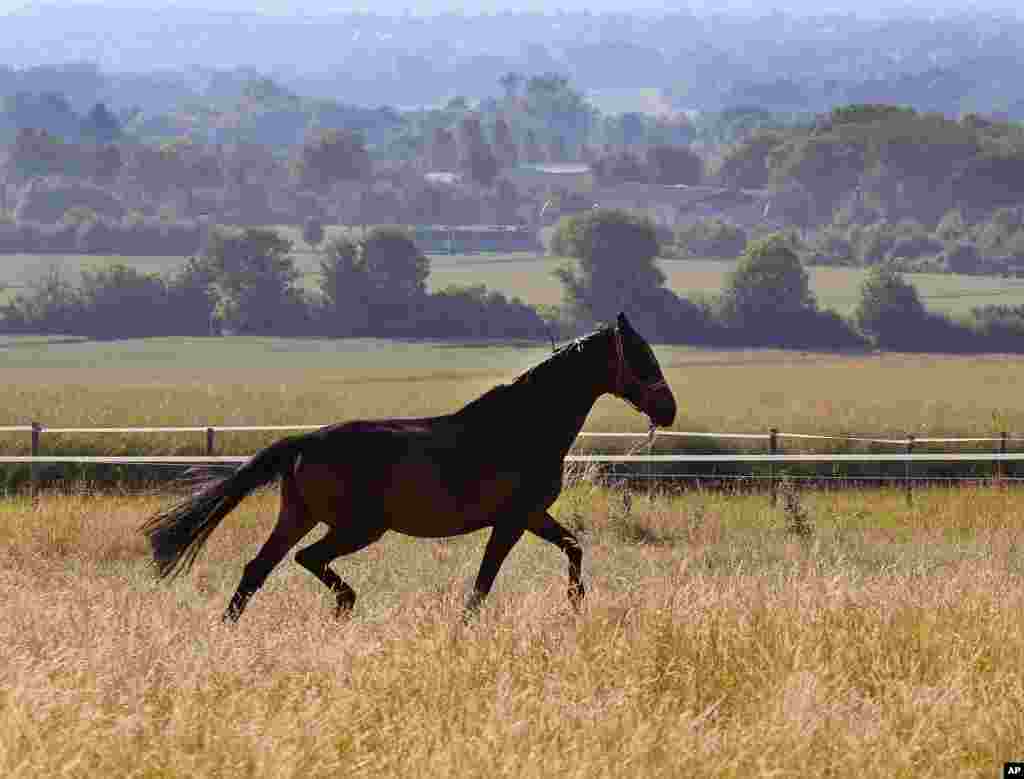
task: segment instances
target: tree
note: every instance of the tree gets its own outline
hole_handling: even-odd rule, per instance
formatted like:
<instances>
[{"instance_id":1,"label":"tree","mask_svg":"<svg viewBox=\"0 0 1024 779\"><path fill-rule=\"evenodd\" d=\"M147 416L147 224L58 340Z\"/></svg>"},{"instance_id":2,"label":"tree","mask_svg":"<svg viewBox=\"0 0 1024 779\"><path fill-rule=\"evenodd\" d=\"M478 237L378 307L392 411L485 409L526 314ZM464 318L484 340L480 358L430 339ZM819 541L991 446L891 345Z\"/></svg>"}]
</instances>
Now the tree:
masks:
<instances>
[{"instance_id":1,"label":"tree","mask_svg":"<svg viewBox=\"0 0 1024 779\"><path fill-rule=\"evenodd\" d=\"M374 286L388 297L410 299L425 292L425 283L429 273L429 260L423 255L407 232L403 228L385 226L374 228L362 243L361 249L366 269Z\"/></svg>"},{"instance_id":2,"label":"tree","mask_svg":"<svg viewBox=\"0 0 1024 779\"><path fill-rule=\"evenodd\" d=\"M748 238L746 232L739 226L717 219L701 219L692 224L677 229L674 236L675 245L692 257L715 257L732 260L742 254L746 247Z\"/></svg>"},{"instance_id":3,"label":"tree","mask_svg":"<svg viewBox=\"0 0 1024 779\"><path fill-rule=\"evenodd\" d=\"M419 326L423 333L437 337L496 337L511 338L516 337L535 338L544 335L546 330L544 322L534 309L514 297L510 302L501 292L489 291L483 284L473 285L451 285L429 296L426 316Z\"/></svg>"},{"instance_id":4,"label":"tree","mask_svg":"<svg viewBox=\"0 0 1024 779\"><path fill-rule=\"evenodd\" d=\"M230 328L243 333L285 333L293 331L301 318L302 297L294 285L300 275L291 256L292 242L282 238L272 229L248 228L240 232L221 229L212 230L205 259L216 276L220 300L220 317Z\"/></svg>"},{"instance_id":5,"label":"tree","mask_svg":"<svg viewBox=\"0 0 1024 779\"><path fill-rule=\"evenodd\" d=\"M146 146L137 146L132 150L130 168L139 184L150 198L159 199L178 187L183 177L183 163L180 153L179 144L170 143L158 148Z\"/></svg>"},{"instance_id":6,"label":"tree","mask_svg":"<svg viewBox=\"0 0 1024 779\"><path fill-rule=\"evenodd\" d=\"M762 189L769 185L771 173L769 169L769 161L773 152L784 143L785 137L780 132L761 131L754 134L742 143L728 151L723 160L717 173L718 180L726 187L737 188Z\"/></svg>"},{"instance_id":7,"label":"tree","mask_svg":"<svg viewBox=\"0 0 1024 779\"><path fill-rule=\"evenodd\" d=\"M658 145L648 148L646 156L647 166L655 183L666 185L684 184L691 185L699 184L703 177L703 159L687 146Z\"/></svg>"},{"instance_id":8,"label":"tree","mask_svg":"<svg viewBox=\"0 0 1024 779\"><path fill-rule=\"evenodd\" d=\"M771 327L781 317L804 314L816 311L816 300L809 286L809 275L782 234L775 234L751 244L740 259L736 267L727 277L721 300L723 318L731 325L745 329Z\"/></svg>"},{"instance_id":9,"label":"tree","mask_svg":"<svg viewBox=\"0 0 1024 779\"><path fill-rule=\"evenodd\" d=\"M646 134L646 120L643 114L632 112L628 112L621 115L617 120L618 128L618 140L622 146L628 148L642 143Z\"/></svg>"},{"instance_id":10,"label":"tree","mask_svg":"<svg viewBox=\"0 0 1024 779\"><path fill-rule=\"evenodd\" d=\"M116 116L102 103L96 103L89 113L82 121L81 134L84 139L96 144L107 144L118 140L122 134L121 126Z\"/></svg>"},{"instance_id":11,"label":"tree","mask_svg":"<svg viewBox=\"0 0 1024 779\"><path fill-rule=\"evenodd\" d=\"M459 167L470 175L471 179L482 186L487 187L491 185L498 173L499 165L497 160L483 136L479 119L473 118L465 118L459 122Z\"/></svg>"},{"instance_id":12,"label":"tree","mask_svg":"<svg viewBox=\"0 0 1024 779\"><path fill-rule=\"evenodd\" d=\"M954 177L952 183L952 198L964 209L975 213L1018 204L1024 202L1024 153L1000 153L985 153L971 160Z\"/></svg>"},{"instance_id":13,"label":"tree","mask_svg":"<svg viewBox=\"0 0 1024 779\"><path fill-rule=\"evenodd\" d=\"M444 128L435 128L431 141L430 152L430 158L431 166L434 171L453 172L458 169L459 152L458 145L452 132Z\"/></svg>"},{"instance_id":14,"label":"tree","mask_svg":"<svg viewBox=\"0 0 1024 779\"><path fill-rule=\"evenodd\" d=\"M502 178L497 180L495 187L494 201L497 218L500 224L513 224L517 222L520 199L515 186L508 179Z\"/></svg>"},{"instance_id":15,"label":"tree","mask_svg":"<svg viewBox=\"0 0 1024 779\"><path fill-rule=\"evenodd\" d=\"M32 128L20 128L8 154L7 168L18 178L24 180L71 172L67 170L67 152L59 137L53 136L46 131Z\"/></svg>"},{"instance_id":16,"label":"tree","mask_svg":"<svg viewBox=\"0 0 1024 779\"><path fill-rule=\"evenodd\" d=\"M329 334L336 336L350 336L367 334L369 321L371 299L373 295L372 286L358 245L347 238L340 237L330 241L326 247L320 262L321 281L320 288L323 298L323 322Z\"/></svg>"},{"instance_id":17,"label":"tree","mask_svg":"<svg viewBox=\"0 0 1024 779\"><path fill-rule=\"evenodd\" d=\"M215 334L214 315L218 300L215 287L216 273L205 260L190 256L181 268L168 276L165 280L168 309L168 316L174 320L168 332L177 335L189 335L198 336Z\"/></svg>"},{"instance_id":18,"label":"tree","mask_svg":"<svg viewBox=\"0 0 1024 779\"><path fill-rule=\"evenodd\" d=\"M3 112L15 128L44 130L52 136L71 142L78 141L81 128L81 120L64 94L57 92L32 93L28 92L17 92L3 99Z\"/></svg>"},{"instance_id":19,"label":"tree","mask_svg":"<svg viewBox=\"0 0 1024 779\"><path fill-rule=\"evenodd\" d=\"M968 236L968 227L965 222L962 213L958 210L950 209L943 217L936 228L935 234L940 240L947 241L958 241Z\"/></svg>"},{"instance_id":20,"label":"tree","mask_svg":"<svg viewBox=\"0 0 1024 779\"><path fill-rule=\"evenodd\" d=\"M494 152L502 167L515 167L518 162L518 150L507 121L502 117L497 117L494 127Z\"/></svg>"},{"instance_id":21,"label":"tree","mask_svg":"<svg viewBox=\"0 0 1024 779\"><path fill-rule=\"evenodd\" d=\"M397 227L375 227L360 246L360 260L367 276L370 289L369 306L369 326L375 333L408 332L415 326L417 307L426 293L426 280L429 275L429 261L405 230Z\"/></svg>"},{"instance_id":22,"label":"tree","mask_svg":"<svg viewBox=\"0 0 1024 779\"><path fill-rule=\"evenodd\" d=\"M648 183L650 172L647 166L635 153L627 151L620 151L601 157L593 163L592 169L596 178L601 182L607 184L613 184L625 182L633 182Z\"/></svg>"},{"instance_id":23,"label":"tree","mask_svg":"<svg viewBox=\"0 0 1024 779\"><path fill-rule=\"evenodd\" d=\"M305 242L311 246L316 247L323 241L325 235L322 221L311 215L304 221L302 238Z\"/></svg>"},{"instance_id":24,"label":"tree","mask_svg":"<svg viewBox=\"0 0 1024 779\"><path fill-rule=\"evenodd\" d=\"M40 333L74 334L82 309L81 294L69 281L58 265L48 267L39 279L28 284L29 294L19 294L3 309L4 319L7 327L16 331Z\"/></svg>"},{"instance_id":25,"label":"tree","mask_svg":"<svg viewBox=\"0 0 1024 779\"><path fill-rule=\"evenodd\" d=\"M543 163L546 159L535 132L531 129L527 129L524 145L524 152L527 163L532 164Z\"/></svg>"},{"instance_id":26,"label":"tree","mask_svg":"<svg viewBox=\"0 0 1024 779\"><path fill-rule=\"evenodd\" d=\"M536 121L542 123L547 134L562 134L566 139L569 146L576 146L589 132L595 121L595 110L580 93L569 87L568 78L554 73L547 73L542 75L530 77L526 84L525 97L525 111Z\"/></svg>"},{"instance_id":27,"label":"tree","mask_svg":"<svg viewBox=\"0 0 1024 779\"><path fill-rule=\"evenodd\" d=\"M499 79L499 83L505 91L505 97L506 101L510 102L517 98L519 90L525 79L522 74L515 72L508 72Z\"/></svg>"},{"instance_id":28,"label":"tree","mask_svg":"<svg viewBox=\"0 0 1024 779\"><path fill-rule=\"evenodd\" d=\"M371 164L362 133L353 131L332 129L320 132L307 139L301 149L300 158L295 165L301 187L322 193L326 193L335 182L364 180L371 172Z\"/></svg>"},{"instance_id":29,"label":"tree","mask_svg":"<svg viewBox=\"0 0 1024 779\"><path fill-rule=\"evenodd\" d=\"M724 334L729 342L750 346L774 346L788 348L823 348L834 349L864 346L863 338L852 329L847 321L834 312L819 310L814 296L809 287L808 276L793 248L794 238L783 233L775 233L750 245L729 277L719 301L719 316L726 329Z\"/></svg>"},{"instance_id":30,"label":"tree","mask_svg":"<svg viewBox=\"0 0 1024 779\"><path fill-rule=\"evenodd\" d=\"M145 274L121 263L94 270L83 270L81 289L82 311L75 328L77 333L95 338L143 337L164 334L166 330L166 290L163 280L155 274Z\"/></svg>"},{"instance_id":31,"label":"tree","mask_svg":"<svg viewBox=\"0 0 1024 779\"><path fill-rule=\"evenodd\" d=\"M92 178L97 184L108 185L115 181L123 168L124 163L120 149L115 144L106 144L96 149L93 158Z\"/></svg>"},{"instance_id":32,"label":"tree","mask_svg":"<svg viewBox=\"0 0 1024 779\"><path fill-rule=\"evenodd\" d=\"M881 347L901 347L916 341L916 331L926 319L926 311L915 287L889 266L883 264L870 268L860 288L860 299L854 314L855 320L860 329Z\"/></svg>"},{"instance_id":33,"label":"tree","mask_svg":"<svg viewBox=\"0 0 1024 779\"><path fill-rule=\"evenodd\" d=\"M963 241L950 246L943 254L944 264L950 272L962 274L974 274L980 271L983 259L974 243Z\"/></svg>"},{"instance_id":34,"label":"tree","mask_svg":"<svg viewBox=\"0 0 1024 779\"><path fill-rule=\"evenodd\" d=\"M552 243L553 253L578 259L576 267L566 265L556 270L555 275L563 284L563 298L578 319L593 322L611 321L619 311L629 310L634 300L664 284L665 276L654 263L659 248L655 228L649 220L636 217L625 211L613 209L594 209L571 217L563 217L557 226Z\"/></svg>"},{"instance_id":35,"label":"tree","mask_svg":"<svg viewBox=\"0 0 1024 779\"><path fill-rule=\"evenodd\" d=\"M791 191L794 187L808 196L807 201L810 208L808 219L811 224L831 221L833 211L842 197L856 187L866 167L866 153L863 144L845 141L840 138L811 136L803 137L798 136L785 143L771 154L769 166L771 171L773 188L777 191Z\"/></svg>"}]
</instances>

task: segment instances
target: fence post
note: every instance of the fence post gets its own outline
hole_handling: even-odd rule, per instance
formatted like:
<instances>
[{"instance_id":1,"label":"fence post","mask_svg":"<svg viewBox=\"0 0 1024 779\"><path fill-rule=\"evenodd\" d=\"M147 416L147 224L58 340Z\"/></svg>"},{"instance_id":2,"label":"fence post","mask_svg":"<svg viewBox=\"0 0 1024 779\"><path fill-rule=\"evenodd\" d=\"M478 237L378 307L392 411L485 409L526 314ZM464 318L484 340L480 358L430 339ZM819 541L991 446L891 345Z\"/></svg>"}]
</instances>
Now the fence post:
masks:
<instances>
[{"instance_id":1,"label":"fence post","mask_svg":"<svg viewBox=\"0 0 1024 779\"><path fill-rule=\"evenodd\" d=\"M654 466L653 461L648 461L647 466L647 490L649 495L653 487L654 479L654 473L653 475ZM653 449L656 432L656 430L652 430L648 438L647 455L649 457L653 455Z\"/></svg>"},{"instance_id":2,"label":"fence post","mask_svg":"<svg viewBox=\"0 0 1024 779\"><path fill-rule=\"evenodd\" d=\"M213 456L214 452L214 443L215 429L212 427L207 427L206 432L206 456Z\"/></svg>"},{"instance_id":3,"label":"fence post","mask_svg":"<svg viewBox=\"0 0 1024 779\"><path fill-rule=\"evenodd\" d=\"M1001 483L1005 476L1006 462L1001 460L997 462L997 466L996 470L997 478ZM1000 435L1000 453L1005 455L1007 452L1008 433L1004 431Z\"/></svg>"},{"instance_id":4,"label":"fence post","mask_svg":"<svg viewBox=\"0 0 1024 779\"><path fill-rule=\"evenodd\" d=\"M42 425L36 421L31 422L31 456L34 458L39 456L40 438L42 430ZM37 466L34 460L30 464L30 494L35 497L37 490Z\"/></svg>"},{"instance_id":5,"label":"fence post","mask_svg":"<svg viewBox=\"0 0 1024 779\"><path fill-rule=\"evenodd\" d=\"M777 483L775 477L775 473L774 462L769 462L769 470L771 497L771 504L773 507L777 505ZM778 429L773 427L769 431L769 451L771 455L775 455L778 450Z\"/></svg>"},{"instance_id":6,"label":"fence post","mask_svg":"<svg viewBox=\"0 0 1024 779\"><path fill-rule=\"evenodd\" d=\"M911 460L905 460L905 479L906 501L908 506L912 506L912 499ZM913 453L915 442L915 435L908 435L906 447L906 453L909 455Z\"/></svg>"}]
</instances>

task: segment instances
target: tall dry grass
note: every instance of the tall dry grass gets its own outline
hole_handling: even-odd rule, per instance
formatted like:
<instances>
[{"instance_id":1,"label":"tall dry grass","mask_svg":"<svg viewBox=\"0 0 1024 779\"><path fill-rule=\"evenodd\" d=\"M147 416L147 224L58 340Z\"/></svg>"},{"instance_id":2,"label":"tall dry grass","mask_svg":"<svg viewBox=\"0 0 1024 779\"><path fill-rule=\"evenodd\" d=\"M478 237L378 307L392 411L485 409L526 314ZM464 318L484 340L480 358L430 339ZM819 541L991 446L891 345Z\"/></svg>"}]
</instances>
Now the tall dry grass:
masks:
<instances>
[{"instance_id":1,"label":"tall dry grass","mask_svg":"<svg viewBox=\"0 0 1024 779\"><path fill-rule=\"evenodd\" d=\"M554 513L582 533L589 598L581 616L565 605L565 560L553 547L527 538L512 552L477 623L462 626L460 604L479 562L483 535L440 542L391 537L334 566L361 594L351 623L333 622L328 594L294 563L282 564L233 631L217 621L244 565L270 530L276 496L261 492L225 521L191 575L167 587L153 583L136 525L170 498L77 494L0 502L0 774L7 776L581 776L856 776L861 777L996 776L1002 762L1024 755L1023 521L1016 492L992 489L922 492L910 509L898 491L799 496L811 534L794 535L786 514L759 497L713 495L631 496L582 482L562 496Z\"/></svg>"}]
</instances>

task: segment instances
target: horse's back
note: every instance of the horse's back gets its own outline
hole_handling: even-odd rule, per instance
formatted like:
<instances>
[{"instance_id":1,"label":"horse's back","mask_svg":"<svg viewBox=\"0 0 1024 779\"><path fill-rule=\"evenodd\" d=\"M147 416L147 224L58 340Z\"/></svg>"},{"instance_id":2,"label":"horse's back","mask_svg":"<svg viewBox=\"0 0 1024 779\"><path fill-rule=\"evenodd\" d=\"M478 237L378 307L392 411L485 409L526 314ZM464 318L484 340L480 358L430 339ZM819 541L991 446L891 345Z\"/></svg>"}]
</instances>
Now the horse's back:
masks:
<instances>
[{"instance_id":1,"label":"horse's back","mask_svg":"<svg viewBox=\"0 0 1024 779\"><path fill-rule=\"evenodd\" d=\"M474 437L446 418L433 419L364 421L351 422L318 431L314 444L298 463L295 472L304 499L317 518L330 524L352 521L382 521L391 529L414 536L435 537L461 534L487 526L496 512L521 488L521 473L496 462L480 451Z\"/></svg>"}]
</instances>

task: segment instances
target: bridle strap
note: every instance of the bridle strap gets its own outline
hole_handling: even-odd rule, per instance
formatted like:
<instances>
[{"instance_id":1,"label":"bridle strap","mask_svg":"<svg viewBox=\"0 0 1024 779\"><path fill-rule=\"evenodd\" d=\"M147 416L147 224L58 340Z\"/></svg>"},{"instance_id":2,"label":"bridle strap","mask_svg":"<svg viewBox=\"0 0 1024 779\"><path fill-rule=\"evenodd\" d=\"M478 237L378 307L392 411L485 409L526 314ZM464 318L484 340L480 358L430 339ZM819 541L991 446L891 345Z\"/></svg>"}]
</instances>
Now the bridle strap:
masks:
<instances>
[{"instance_id":1,"label":"bridle strap","mask_svg":"<svg viewBox=\"0 0 1024 779\"><path fill-rule=\"evenodd\" d=\"M613 331L616 356L616 375L614 393L619 396L625 398L625 391L628 384L635 384L640 386L646 394L650 392L665 388L668 386L664 378L655 382L647 383L640 381L629 368L625 360L622 336L617 326Z\"/></svg>"}]
</instances>

